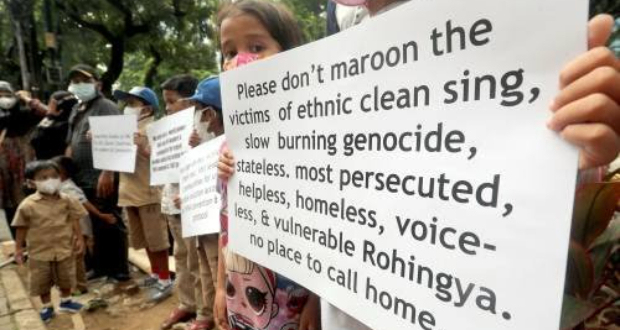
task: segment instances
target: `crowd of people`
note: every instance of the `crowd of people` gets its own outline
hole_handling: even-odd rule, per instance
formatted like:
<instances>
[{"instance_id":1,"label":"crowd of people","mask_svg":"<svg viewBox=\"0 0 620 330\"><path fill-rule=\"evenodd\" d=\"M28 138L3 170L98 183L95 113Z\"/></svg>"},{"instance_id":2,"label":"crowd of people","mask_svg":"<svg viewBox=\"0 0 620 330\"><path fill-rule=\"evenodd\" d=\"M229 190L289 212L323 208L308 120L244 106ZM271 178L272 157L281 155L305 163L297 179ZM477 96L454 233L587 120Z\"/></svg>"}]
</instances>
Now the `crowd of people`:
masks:
<instances>
[{"instance_id":1,"label":"crowd of people","mask_svg":"<svg viewBox=\"0 0 620 330\"><path fill-rule=\"evenodd\" d=\"M155 115L161 106L167 115L195 107L195 130L187 143L195 147L225 133L218 77L209 77L201 81L185 73L171 77L161 85L163 106L154 90L139 85L127 91L114 91L114 98L124 105L123 110L99 91L100 78L96 69L80 63L68 71L68 90L53 93L46 105L6 82L0 81L0 204L15 231L17 261L23 261L27 249L29 261L30 294L41 298L43 308L40 313L44 321L52 320L55 310L49 297L53 284L61 291L60 311L77 312L83 307L70 297L88 291L88 279L103 276L118 282L132 280L127 266L128 246L146 250L152 272L140 282L153 302L163 301L173 293L174 287L168 262L171 232L176 269L176 288L179 304L168 316L162 316L162 329L171 329L176 323L191 321L190 329L321 329L367 329L364 325L304 288L303 283L296 283L268 268L241 257L228 249L227 179L234 174L234 156L225 143L221 146L218 189L223 199L220 233L183 239L180 216L182 207L178 184L168 184L161 187L150 186L150 150L145 128L156 120ZM580 150L580 169L585 172L604 166L616 158L620 149L620 61L604 46L611 33L612 19L602 14L589 23L589 50L567 65L559 78L560 90L549 110L554 112L547 126ZM217 22L224 71L303 45L303 35L293 14L281 4L266 0L242 0L224 4L218 13ZM123 114L137 115L138 131L134 139L137 149L135 173L115 173L94 168L89 117ZM328 31L335 33L396 8L407 1L383 0L334 0L328 8Z\"/></svg>"}]
</instances>

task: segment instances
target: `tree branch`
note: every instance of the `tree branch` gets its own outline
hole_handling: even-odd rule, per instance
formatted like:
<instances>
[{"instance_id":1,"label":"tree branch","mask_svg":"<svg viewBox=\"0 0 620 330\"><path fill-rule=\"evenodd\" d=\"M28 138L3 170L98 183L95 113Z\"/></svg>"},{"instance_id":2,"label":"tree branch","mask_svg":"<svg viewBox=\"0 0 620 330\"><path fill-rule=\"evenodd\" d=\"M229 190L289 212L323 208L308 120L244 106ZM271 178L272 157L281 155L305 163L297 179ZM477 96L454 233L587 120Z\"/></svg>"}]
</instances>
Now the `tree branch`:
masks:
<instances>
[{"instance_id":1,"label":"tree branch","mask_svg":"<svg viewBox=\"0 0 620 330\"><path fill-rule=\"evenodd\" d=\"M74 8L68 9L60 0L56 0L55 3L58 9L65 13L68 17L76 23L86 28L96 32L102 35L106 40L110 42L114 40L115 38L114 34L104 25L88 21L84 19L78 14Z\"/></svg>"}]
</instances>

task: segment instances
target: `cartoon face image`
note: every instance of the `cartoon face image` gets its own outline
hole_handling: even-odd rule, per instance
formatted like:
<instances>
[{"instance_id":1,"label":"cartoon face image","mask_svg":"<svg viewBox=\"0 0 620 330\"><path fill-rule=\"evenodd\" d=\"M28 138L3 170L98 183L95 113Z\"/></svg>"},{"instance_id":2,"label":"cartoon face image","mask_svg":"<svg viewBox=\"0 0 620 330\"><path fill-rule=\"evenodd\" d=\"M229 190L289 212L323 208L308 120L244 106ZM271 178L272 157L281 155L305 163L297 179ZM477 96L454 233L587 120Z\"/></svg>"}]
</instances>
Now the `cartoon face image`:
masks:
<instances>
[{"instance_id":1,"label":"cartoon face image","mask_svg":"<svg viewBox=\"0 0 620 330\"><path fill-rule=\"evenodd\" d=\"M276 282L275 273L258 266L253 266L249 273L230 271L228 275L226 288L227 302L230 324L233 329L265 329L273 318L278 314L279 306L274 300L275 296Z\"/></svg>"}]
</instances>

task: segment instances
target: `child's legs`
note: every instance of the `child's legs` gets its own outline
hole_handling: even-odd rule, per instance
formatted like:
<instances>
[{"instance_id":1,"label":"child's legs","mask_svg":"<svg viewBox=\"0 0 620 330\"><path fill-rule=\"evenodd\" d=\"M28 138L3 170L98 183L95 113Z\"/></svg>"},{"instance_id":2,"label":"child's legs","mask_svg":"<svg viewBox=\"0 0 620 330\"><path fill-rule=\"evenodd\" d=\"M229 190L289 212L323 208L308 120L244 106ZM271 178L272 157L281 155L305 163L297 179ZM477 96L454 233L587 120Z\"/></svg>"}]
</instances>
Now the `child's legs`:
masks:
<instances>
[{"instance_id":1,"label":"child's legs","mask_svg":"<svg viewBox=\"0 0 620 330\"><path fill-rule=\"evenodd\" d=\"M75 268L76 280L75 278L76 285L76 289L82 291L87 289L87 282L84 256L85 258L85 253L80 253L82 254L76 254L75 257Z\"/></svg>"},{"instance_id":2,"label":"child's legs","mask_svg":"<svg viewBox=\"0 0 620 330\"><path fill-rule=\"evenodd\" d=\"M53 281L52 262L46 261L42 261L30 258L28 261L29 275L29 281L30 285L29 290L31 296L38 296L41 298L41 302L45 305L51 303L51 299L50 292L53 285Z\"/></svg>"},{"instance_id":3,"label":"child's legs","mask_svg":"<svg viewBox=\"0 0 620 330\"><path fill-rule=\"evenodd\" d=\"M196 300L193 283L194 278L191 273L188 260L188 247L183 238L181 232L181 220L179 215L166 215L171 232L174 239L174 254L176 269L176 282L180 305L180 308L189 312L194 312L196 309Z\"/></svg>"},{"instance_id":4,"label":"child's legs","mask_svg":"<svg viewBox=\"0 0 620 330\"><path fill-rule=\"evenodd\" d=\"M76 263L74 255L69 257L52 263L53 267L52 269L54 274L53 278L61 293L61 298L66 298L70 297L72 289L74 286L76 276L75 267Z\"/></svg>"},{"instance_id":5,"label":"child's legs","mask_svg":"<svg viewBox=\"0 0 620 330\"><path fill-rule=\"evenodd\" d=\"M202 297L205 313L205 319L213 320L213 312L215 293L217 278L218 239L218 235L215 234L200 236L199 239L199 244L198 253L200 264L200 278L202 286Z\"/></svg>"},{"instance_id":6,"label":"child's legs","mask_svg":"<svg viewBox=\"0 0 620 330\"><path fill-rule=\"evenodd\" d=\"M146 245L147 252L150 260L152 269L159 275L160 279L169 279L168 251L170 244L168 234L168 226L165 218L161 213L161 208L160 204L152 204L148 205L137 207L138 213L138 219L141 225L143 235Z\"/></svg>"}]
</instances>

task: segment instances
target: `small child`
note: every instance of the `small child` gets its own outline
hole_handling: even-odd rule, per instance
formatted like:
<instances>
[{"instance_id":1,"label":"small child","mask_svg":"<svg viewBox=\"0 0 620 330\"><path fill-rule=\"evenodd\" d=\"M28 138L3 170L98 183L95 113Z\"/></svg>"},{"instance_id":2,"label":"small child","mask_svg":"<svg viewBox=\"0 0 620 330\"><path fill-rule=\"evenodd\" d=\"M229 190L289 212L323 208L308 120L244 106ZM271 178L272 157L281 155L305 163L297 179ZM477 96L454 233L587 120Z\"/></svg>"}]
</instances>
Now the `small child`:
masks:
<instances>
[{"instance_id":1,"label":"small child","mask_svg":"<svg viewBox=\"0 0 620 330\"><path fill-rule=\"evenodd\" d=\"M61 181L60 192L78 200L90 214L108 223L113 223L117 220L114 215L110 214L101 213L93 204L89 202L83 190L77 186L73 180L74 175L77 171L77 167L71 158L64 156L58 156L51 159L58 167L60 171L60 177ZM80 219L80 225L85 246L81 254L76 254L76 294L82 294L88 292L85 262L85 257L88 252L92 250L94 242L91 219L88 214Z\"/></svg>"},{"instance_id":2,"label":"small child","mask_svg":"<svg viewBox=\"0 0 620 330\"><path fill-rule=\"evenodd\" d=\"M88 214L83 206L76 200L64 194L59 193L61 183L60 178L60 172L56 164L51 161L38 161L29 165L33 178L32 183L36 186L37 192L24 199L17 209L12 225L17 230L16 250L15 254L18 264L23 264L23 251L24 241L28 242L30 292L31 296L39 296L43 305L40 315L43 322L49 322L55 315L51 300L51 290L53 283L59 287L61 295L60 311L75 313L81 309L82 305L71 300L71 293L75 276L74 250L80 252L84 246L79 220Z\"/></svg>"},{"instance_id":3,"label":"small child","mask_svg":"<svg viewBox=\"0 0 620 330\"><path fill-rule=\"evenodd\" d=\"M166 220L162 214L160 202L161 198L159 190L155 187L150 187L150 149L146 136L146 127L154 121L156 109L160 106L156 95L151 89L144 87L134 87L128 92L117 90L113 93L115 98L126 103L124 110L124 115L135 114L138 118L138 132L135 137L135 141L138 151L134 173L121 173L120 176L118 205L125 208L128 220L131 244L134 249L145 249L150 262L152 275L144 281L143 285L152 288L149 299L152 302L158 302L170 296L173 290L168 261L168 251L170 245Z\"/></svg>"},{"instance_id":4,"label":"small child","mask_svg":"<svg viewBox=\"0 0 620 330\"><path fill-rule=\"evenodd\" d=\"M201 81L197 88L196 92L189 100L191 104L195 106L197 114L195 122L197 134L196 131L193 136L193 141L198 142L198 144L207 142L212 136L221 136L224 132L221 97L220 86L220 82L218 77L212 77ZM198 245L198 254L200 266L200 279L202 286L202 298L204 306L208 308L208 312L203 319L198 318L188 330L207 330L213 328L215 324L214 321L213 310L215 294L215 290L217 283L218 257L218 234L210 234L197 237Z\"/></svg>"}]
</instances>

